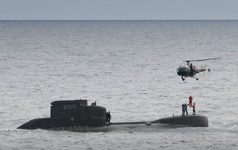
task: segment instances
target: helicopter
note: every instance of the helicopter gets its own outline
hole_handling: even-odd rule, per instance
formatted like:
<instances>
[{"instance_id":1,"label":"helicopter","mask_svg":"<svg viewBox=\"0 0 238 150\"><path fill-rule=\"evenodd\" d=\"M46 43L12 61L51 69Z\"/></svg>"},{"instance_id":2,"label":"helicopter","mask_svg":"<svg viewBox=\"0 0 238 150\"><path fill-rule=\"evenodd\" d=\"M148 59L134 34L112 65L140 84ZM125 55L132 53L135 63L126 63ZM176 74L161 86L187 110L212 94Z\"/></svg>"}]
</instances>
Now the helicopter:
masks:
<instances>
[{"instance_id":1,"label":"helicopter","mask_svg":"<svg viewBox=\"0 0 238 150\"><path fill-rule=\"evenodd\" d=\"M182 77L180 78L184 81L186 78L187 77L192 77L196 79L197 80L199 79L195 77L197 73L203 72L206 71L206 66L205 66L200 69L198 69L189 62L203 61L210 60L222 59L220 57L218 58L211 58L205 59L191 60L187 60L183 61L188 63L187 64L186 66L181 66L178 68L177 69L177 74ZM210 71L210 69L207 70Z\"/></svg>"}]
</instances>

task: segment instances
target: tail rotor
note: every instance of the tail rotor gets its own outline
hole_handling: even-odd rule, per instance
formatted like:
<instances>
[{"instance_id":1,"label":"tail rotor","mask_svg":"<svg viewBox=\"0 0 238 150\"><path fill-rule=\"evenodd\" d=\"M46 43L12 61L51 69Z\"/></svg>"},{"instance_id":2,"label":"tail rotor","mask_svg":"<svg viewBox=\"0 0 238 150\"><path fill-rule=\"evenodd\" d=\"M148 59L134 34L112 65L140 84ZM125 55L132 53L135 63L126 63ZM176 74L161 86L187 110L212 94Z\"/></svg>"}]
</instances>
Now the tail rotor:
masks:
<instances>
[{"instance_id":1,"label":"tail rotor","mask_svg":"<svg viewBox=\"0 0 238 150\"><path fill-rule=\"evenodd\" d=\"M204 76L205 75L206 69L206 64L205 66L201 66L201 67L203 71Z\"/></svg>"}]
</instances>

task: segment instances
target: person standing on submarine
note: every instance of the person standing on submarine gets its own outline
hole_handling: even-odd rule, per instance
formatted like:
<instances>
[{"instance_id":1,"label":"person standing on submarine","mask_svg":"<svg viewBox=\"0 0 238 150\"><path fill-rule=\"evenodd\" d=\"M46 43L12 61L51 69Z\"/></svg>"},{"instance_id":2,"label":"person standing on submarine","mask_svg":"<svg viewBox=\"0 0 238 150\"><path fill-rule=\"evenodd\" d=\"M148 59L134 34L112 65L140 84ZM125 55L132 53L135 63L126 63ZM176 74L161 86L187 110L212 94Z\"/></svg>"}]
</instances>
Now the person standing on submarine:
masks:
<instances>
[{"instance_id":1,"label":"person standing on submarine","mask_svg":"<svg viewBox=\"0 0 238 150\"><path fill-rule=\"evenodd\" d=\"M196 115L195 107L195 103L194 102L192 108L193 106L193 115Z\"/></svg>"},{"instance_id":2,"label":"person standing on submarine","mask_svg":"<svg viewBox=\"0 0 238 150\"><path fill-rule=\"evenodd\" d=\"M192 102L193 98L190 94L189 101L189 106L192 107Z\"/></svg>"},{"instance_id":3,"label":"person standing on submarine","mask_svg":"<svg viewBox=\"0 0 238 150\"><path fill-rule=\"evenodd\" d=\"M185 104L182 104L182 116L186 115L185 114Z\"/></svg>"},{"instance_id":4,"label":"person standing on submarine","mask_svg":"<svg viewBox=\"0 0 238 150\"><path fill-rule=\"evenodd\" d=\"M187 106L188 106L185 102L184 107L185 111L188 116Z\"/></svg>"},{"instance_id":5,"label":"person standing on submarine","mask_svg":"<svg viewBox=\"0 0 238 150\"><path fill-rule=\"evenodd\" d=\"M110 111L106 113L106 120L109 124L111 119Z\"/></svg>"}]
</instances>

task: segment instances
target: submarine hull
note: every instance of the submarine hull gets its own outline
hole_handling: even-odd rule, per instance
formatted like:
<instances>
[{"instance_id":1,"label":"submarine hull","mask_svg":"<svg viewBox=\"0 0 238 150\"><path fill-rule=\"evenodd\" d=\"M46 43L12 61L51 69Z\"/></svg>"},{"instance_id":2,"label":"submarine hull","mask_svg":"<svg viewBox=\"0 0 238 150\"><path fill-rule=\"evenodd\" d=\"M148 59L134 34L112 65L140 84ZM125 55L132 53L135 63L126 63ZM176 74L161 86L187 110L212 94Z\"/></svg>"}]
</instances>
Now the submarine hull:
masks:
<instances>
[{"instance_id":1,"label":"submarine hull","mask_svg":"<svg viewBox=\"0 0 238 150\"><path fill-rule=\"evenodd\" d=\"M157 120L156 120L151 123L171 124L169 125L182 125L196 127L208 127L208 118L206 116L198 115L188 115L184 116L180 115L182 116L176 116L172 117L164 118Z\"/></svg>"},{"instance_id":2,"label":"submarine hull","mask_svg":"<svg viewBox=\"0 0 238 150\"><path fill-rule=\"evenodd\" d=\"M104 117L102 118L85 119L73 118L44 118L34 119L29 121L22 125L17 128L20 129L47 129L61 127L70 127L81 126L94 127L98 127L105 126L106 124L106 118Z\"/></svg>"},{"instance_id":3,"label":"submarine hull","mask_svg":"<svg viewBox=\"0 0 238 150\"><path fill-rule=\"evenodd\" d=\"M177 116L164 118L153 121L149 121L145 122L146 121L138 122L126 122L110 123L106 123L106 118L102 118L84 119L84 120L77 118L44 118L34 119L27 122L19 127L17 128L20 129L49 129L53 128L70 127L97 127L112 126L117 125L115 126L132 125L138 125L142 124L147 125L162 124L180 126L201 127L208 127L208 119L206 116L198 115L190 115L186 116Z\"/></svg>"},{"instance_id":4,"label":"submarine hull","mask_svg":"<svg viewBox=\"0 0 238 150\"><path fill-rule=\"evenodd\" d=\"M87 104L87 100L66 100L62 101L55 101L51 103L51 114L50 118L40 118L31 120L18 127L18 129L48 129L66 127L96 127L111 126L115 125L115 126L138 125L144 124L146 125L159 124L178 125L182 125L196 127L208 127L208 118L205 116L199 115L177 116L159 119L154 121L144 122L127 122L111 123L107 123L106 108L100 106L96 106L96 104L89 106Z\"/></svg>"}]
</instances>

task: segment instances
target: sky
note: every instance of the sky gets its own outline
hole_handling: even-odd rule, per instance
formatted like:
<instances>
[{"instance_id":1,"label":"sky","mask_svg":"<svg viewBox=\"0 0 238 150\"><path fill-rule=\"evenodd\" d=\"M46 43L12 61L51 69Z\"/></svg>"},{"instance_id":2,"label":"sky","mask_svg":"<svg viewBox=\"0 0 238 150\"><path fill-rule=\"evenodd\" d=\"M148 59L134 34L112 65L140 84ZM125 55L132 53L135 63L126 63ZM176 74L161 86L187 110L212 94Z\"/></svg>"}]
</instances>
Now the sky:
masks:
<instances>
[{"instance_id":1,"label":"sky","mask_svg":"<svg viewBox=\"0 0 238 150\"><path fill-rule=\"evenodd\" d=\"M0 20L238 20L238 0L0 0Z\"/></svg>"}]
</instances>

